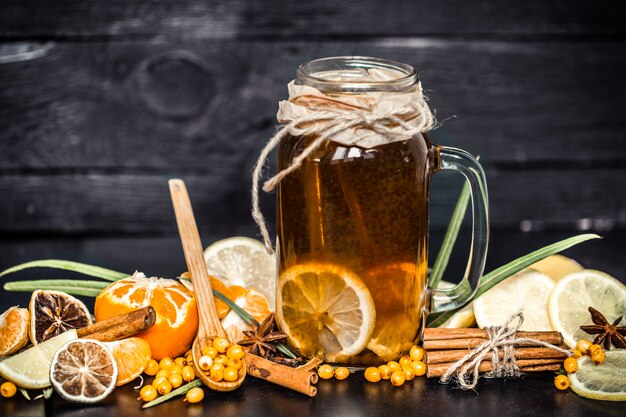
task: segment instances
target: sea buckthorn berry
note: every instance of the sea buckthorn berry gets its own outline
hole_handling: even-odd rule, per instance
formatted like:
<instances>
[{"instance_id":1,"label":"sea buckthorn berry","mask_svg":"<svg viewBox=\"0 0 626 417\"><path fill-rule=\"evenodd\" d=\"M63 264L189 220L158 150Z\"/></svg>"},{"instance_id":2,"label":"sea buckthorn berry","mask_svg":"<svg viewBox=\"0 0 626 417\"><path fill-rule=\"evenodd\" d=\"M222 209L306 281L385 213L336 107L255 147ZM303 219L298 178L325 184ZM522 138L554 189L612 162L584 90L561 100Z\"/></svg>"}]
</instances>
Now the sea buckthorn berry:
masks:
<instances>
[{"instance_id":1,"label":"sea buckthorn berry","mask_svg":"<svg viewBox=\"0 0 626 417\"><path fill-rule=\"evenodd\" d=\"M376 367L369 367L365 370L364 375L366 380L370 382L379 382L381 379L380 370Z\"/></svg>"},{"instance_id":2,"label":"sea buckthorn berry","mask_svg":"<svg viewBox=\"0 0 626 417\"><path fill-rule=\"evenodd\" d=\"M194 387L187 392L185 397L185 401L189 403L197 403L203 400L204 396L204 391L202 388L198 387Z\"/></svg>"},{"instance_id":3,"label":"sea buckthorn berry","mask_svg":"<svg viewBox=\"0 0 626 417\"><path fill-rule=\"evenodd\" d=\"M155 376L160 369L159 364L156 360L152 359L150 361L144 370L145 373L150 376Z\"/></svg>"},{"instance_id":4,"label":"sea buckthorn berry","mask_svg":"<svg viewBox=\"0 0 626 417\"><path fill-rule=\"evenodd\" d=\"M581 351L575 348L575 349L572 350L572 357L576 359L577 359L583 356Z\"/></svg>"},{"instance_id":5,"label":"sea buckthorn berry","mask_svg":"<svg viewBox=\"0 0 626 417\"><path fill-rule=\"evenodd\" d=\"M392 373L389 366L387 365L380 365L378 368L380 376L380 378L385 380L389 379Z\"/></svg>"},{"instance_id":6,"label":"sea buckthorn berry","mask_svg":"<svg viewBox=\"0 0 626 417\"><path fill-rule=\"evenodd\" d=\"M334 375L334 370L332 366L327 364L323 364L325 365L321 365L318 369L318 374L320 378L325 379L331 379Z\"/></svg>"},{"instance_id":7,"label":"sea buckthorn berry","mask_svg":"<svg viewBox=\"0 0 626 417\"><path fill-rule=\"evenodd\" d=\"M203 356L199 359L198 363L198 367L204 371L209 371L214 364L215 363L213 359L209 356Z\"/></svg>"},{"instance_id":8,"label":"sea buckthorn berry","mask_svg":"<svg viewBox=\"0 0 626 417\"><path fill-rule=\"evenodd\" d=\"M350 371L345 367L339 367L335 369L335 378L338 380L343 380L349 377Z\"/></svg>"},{"instance_id":9,"label":"sea buckthorn berry","mask_svg":"<svg viewBox=\"0 0 626 417\"><path fill-rule=\"evenodd\" d=\"M604 351L600 345L594 344L588 348L589 355L595 365L599 365L605 362L606 356Z\"/></svg>"},{"instance_id":10,"label":"sea buckthorn berry","mask_svg":"<svg viewBox=\"0 0 626 417\"><path fill-rule=\"evenodd\" d=\"M409 366L408 367L404 367L402 368L402 372L404 373L406 382L407 381L410 381L414 379L415 377L415 373L413 369Z\"/></svg>"},{"instance_id":11,"label":"sea buckthorn berry","mask_svg":"<svg viewBox=\"0 0 626 417\"><path fill-rule=\"evenodd\" d=\"M187 363L186 359L183 357L179 357L174 360L174 361L177 366L182 369Z\"/></svg>"},{"instance_id":12,"label":"sea buckthorn berry","mask_svg":"<svg viewBox=\"0 0 626 417\"><path fill-rule=\"evenodd\" d=\"M165 395L172 391L172 386L170 382L166 378L162 383L155 387L157 391L160 395Z\"/></svg>"},{"instance_id":13,"label":"sea buckthorn berry","mask_svg":"<svg viewBox=\"0 0 626 417\"><path fill-rule=\"evenodd\" d=\"M392 385L396 386L400 386L404 384L405 380L405 376L403 372L400 370L393 372L390 378Z\"/></svg>"},{"instance_id":14,"label":"sea buckthorn berry","mask_svg":"<svg viewBox=\"0 0 626 417\"><path fill-rule=\"evenodd\" d=\"M409 354L410 358L414 361L420 361L423 359L424 355L424 351L422 347L415 345L411 347Z\"/></svg>"},{"instance_id":15,"label":"sea buckthorn berry","mask_svg":"<svg viewBox=\"0 0 626 417\"><path fill-rule=\"evenodd\" d=\"M159 363L160 369L168 369L175 364L175 363L173 359L169 357L164 357Z\"/></svg>"},{"instance_id":16,"label":"sea buckthorn berry","mask_svg":"<svg viewBox=\"0 0 626 417\"><path fill-rule=\"evenodd\" d=\"M396 361L389 361L387 364L391 372L391 373L401 370L401 368L400 364Z\"/></svg>"},{"instance_id":17,"label":"sea buckthorn berry","mask_svg":"<svg viewBox=\"0 0 626 417\"><path fill-rule=\"evenodd\" d=\"M163 376L158 376L160 377L155 377L155 379L153 380L151 385L156 388L164 382L168 382L169 381L167 377Z\"/></svg>"},{"instance_id":18,"label":"sea buckthorn berry","mask_svg":"<svg viewBox=\"0 0 626 417\"><path fill-rule=\"evenodd\" d=\"M218 353L225 353L229 347L229 343L227 339L220 337L216 337L213 341L213 347L216 349Z\"/></svg>"},{"instance_id":19,"label":"sea buckthorn berry","mask_svg":"<svg viewBox=\"0 0 626 417\"><path fill-rule=\"evenodd\" d=\"M193 367L188 365L184 367L183 366L181 373L182 379L186 382L190 382L195 379L195 372Z\"/></svg>"},{"instance_id":20,"label":"sea buckthorn berry","mask_svg":"<svg viewBox=\"0 0 626 417\"><path fill-rule=\"evenodd\" d=\"M225 362L226 367L231 367L238 370L242 368L243 364L243 363L242 359L234 358L230 358Z\"/></svg>"},{"instance_id":21,"label":"sea buckthorn berry","mask_svg":"<svg viewBox=\"0 0 626 417\"><path fill-rule=\"evenodd\" d=\"M577 342L576 347L583 355L587 355L590 346L592 346L592 342L586 339L581 339Z\"/></svg>"},{"instance_id":22,"label":"sea buckthorn berry","mask_svg":"<svg viewBox=\"0 0 626 417\"><path fill-rule=\"evenodd\" d=\"M568 357L570 358L565 359L563 366L566 372L571 373L575 373L578 369L578 363L576 359L572 357Z\"/></svg>"},{"instance_id":23,"label":"sea buckthorn berry","mask_svg":"<svg viewBox=\"0 0 626 417\"><path fill-rule=\"evenodd\" d=\"M233 359L242 359L244 356L244 352L243 348L239 345L235 344L231 346L227 350L226 354L228 358Z\"/></svg>"},{"instance_id":24,"label":"sea buckthorn berry","mask_svg":"<svg viewBox=\"0 0 626 417\"><path fill-rule=\"evenodd\" d=\"M0 386L0 393L3 397L7 398L11 398L12 397L16 394L17 390L17 389L16 385L12 382L8 381L3 383Z\"/></svg>"},{"instance_id":25,"label":"sea buckthorn berry","mask_svg":"<svg viewBox=\"0 0 626 417\"><path fill-rule=\"evenodd\" d=\"M169 377L169 381L173 389L175 389L181 386L183 381L181 374L173 374Z\"/></svg>"},{"instance_id":26,"label":"sea buckthorn berry","mask_svg":"<svg viewBox=\"0 0 626 417\"><path fill-rule=\"evenodd\" d=\"M415 374L415 376L422 376L426 373L427 369L427 368L426 364L422 361L414 361L411 365L411 367Z\"/></svg>"},{"instance_id":27,"label":"sea buckthorn berry","mask_svg":"<svg viewBox=\"0 0 626 417\"><path fill-rule=\"evenodd\" d=\"M400 358L398 362L401 368L403 368L409 366L413 361L410 357L405 355Z\"/></svg>"},{"instance_id":28,"label":"sea buckthorn berry","mask_svg":"<svg viewBox=\"0 0 626 417\"><path fill-rule=\"evenodd\" d=\"M203 356L208 356L214 359L218 356L218 351L212 346L206 346L202 348L201 352Z\"/></svg>"},{"instance_id":29,"label":"sea buckthorn berry","mask_svg":"<svg viewBox=\"0 0 626 417\"><path fill-rule=\"evenodd\" d=\"M139 399L143 400L144 402L148 402L153 400L157 398L158 394L156 389L154 386L150 385L146 385L141 388L139 395Z\"/></svg>"},{"instance_id":30,"label":"sea buckthorn berry","mask_svg":"<svg viewBox=\"0 0 626 417\"><path fill-rule=\"evenodd\" d=\"M238 378L238 370L234 368L230 367L226 367L223 372L223 379L224 381L233 382L237 380Z\"/></svg>"},{"instance_id":31,"label":"sea buckthorn berry","mask_svg":"<svg viewBox=\"0 0 626 417\"><path fill-rule=\"evenodd\" d=\"M567 376L565 375L559 375L555 377L554 382L555 387L560 390L566 390L569 386L570 382Z\"/></svg>"},{"instance_id":32,"label":"sea buckthorn berry","mask_svg":"<svg viewBox=\"0 0 626 417\"><path fill-rule=\"evenodd\" d=\"M161 369L155 374L155 378L163 377L168 378L170 374L170 370L168 369Z\"/></svg>"},{"instance_id":33,"label":"sea buckthorn berry","mask_svg":"<svg viewBox=\"0 0 626 417\"><path fill-rule=\"evenodd\" d=\"M224 368L221 364L219 365L215 365L211 368L210 373L209 375L211 379L217 382L222 381L224 376Z\"/></svg>"},{"instance_id":34,"label":"sea buckthorn berry","mask_svg":"<svg viewBox=\"0 0 626 417\"><path fill-rule=\"evenodd\" d=\"M188 349L185 353L184 356L186 357L191 356L193 355L193 351L192 349Z\"/></svg>"},{"instance_id":35,"label":"sea buckthorn berry","mask_svg":"<svg viewBox=\"0 0 626 417\"><path fill-rule=\"evenodd\" d=\"M169 376L176 374L181 374L182 368L176 365L168 369L169 373Z\"/></svg>"}]
</instances>

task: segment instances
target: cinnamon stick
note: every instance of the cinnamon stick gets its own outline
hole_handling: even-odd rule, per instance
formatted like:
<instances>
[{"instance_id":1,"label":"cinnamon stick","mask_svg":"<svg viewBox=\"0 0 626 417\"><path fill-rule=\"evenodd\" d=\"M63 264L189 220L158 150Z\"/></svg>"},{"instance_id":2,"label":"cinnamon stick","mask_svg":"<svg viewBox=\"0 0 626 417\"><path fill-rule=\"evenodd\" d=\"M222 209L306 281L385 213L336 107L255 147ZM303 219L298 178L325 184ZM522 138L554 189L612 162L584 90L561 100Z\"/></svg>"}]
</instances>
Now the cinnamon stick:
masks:
<instances>
[{"instance_id":1,"label":"cinnamon stick","mask_svg":"<svg viewBox=\"0 0 626 417\"><path fill-rule=\"evenodd\" d=\"M314 397L317 393L317 388L312 385L318 382L318 374L311 370L305 365L300 368L292 368L288 366L278 364L258 356L252 354L246 353L245 358L248 374L253 376L293 390L309 396Z\"/></svg>"},{"instance_id":2,"label":"cinnamon stick","mask_svg":"<svg viewBox=\"0 0 626 417\"><path fill-rule=\"evenodd\" d=\"M485 337L466 337L468 338L444 339L424 339L423 346L424 350L466 349L471 349L489 340ZM558 332L517 332L516 338L529 338L543 342L549 343L555 345L563 345L563 340L562 335ZM524 346L532 346L532 344L524 344Z\"/></svg>"},{"instance_id":3,"label":"cinnamon stick","mask_svg":"<svg viewBox=\"0 0 626 417\"><path fill-rule=\"evenodd\" d=\"M473 328L425 328L423 338L424 342L438 341L447 341L473 339L482 339L487 340L489 337L486 330ZM563 340L562 335L556 331L518 331L515 337L522 338L531 338L557 345L562 344ZM424 349L428 349L425 345Z\"/></svg>"},{"instance_id":4,"label":"cinnamon stick","mask_svg":"<svg viewBox=\"0 0 626 417\"><path fill-rule=\"evenodd\" d=\"M151 305L143 308L123 314L115 316L105 320L100 321L76 330L79 338L93 339L105 342L120 340L132 336L153 326L156 320L156 314Z\"/></svg>"},{"instance_id":5,"label":"cinnamon stick","mask_svg":"<svg viewBox=\"0 0 626 417\"><path fill-rule=\"evenodd\" d=\"M531 347L529 348L516 348L515 351L514 356L516 360L523 359L558 359L563 360L568 356L553 349L541 347ZM465 349L459 349L457 350L446 350L428 351L426 354L426 359L425 361L427 365L445 363L452 363L462 358L470 352ZM491 359L493 354L490 351L484 359ZM499 358L503 359L503 352L499 351ZM564 346L558 346L566 349L568 349Z\"/></svg>"},{"instance_id":6,"label":"cinnamon stick","mask_svg":"<svg viewBox=\"0 0 626 417\"><path fill-rule=\"evenodd\" d=\"M562 359L522 359L515 362L522 372L554 371L559 370L562 364ZM453 361L449 363L445 363L428 365L427 370L427 378L436 377L440 377L453 365ZM493 370L492 362L487 360L488 361L482 361L479 366L479 372L487 372Z\"/></svg>"}]
</instances>

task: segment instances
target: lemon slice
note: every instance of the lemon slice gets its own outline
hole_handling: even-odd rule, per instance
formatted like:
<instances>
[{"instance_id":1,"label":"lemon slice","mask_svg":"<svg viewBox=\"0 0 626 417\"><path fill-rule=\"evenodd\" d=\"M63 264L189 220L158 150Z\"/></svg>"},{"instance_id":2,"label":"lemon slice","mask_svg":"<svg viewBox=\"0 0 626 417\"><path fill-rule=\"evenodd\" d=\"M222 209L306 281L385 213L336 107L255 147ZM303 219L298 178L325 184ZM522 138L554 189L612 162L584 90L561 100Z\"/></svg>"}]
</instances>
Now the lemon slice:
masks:
<instances>
[{"instance_id":1,"label":"lemon slice","mask_svg":"<svg viewBox=\"0 0 626 417\"><path fill-rule=\"evenodd\" d=\"M303 355L309 357L315 356L322 357L327 361L339 361L346 357L358 354L364 349L373 332L375 324L375 312L374 303L369 291L361 279L349 270L336 264L311 262L293 266L284 272L279 279L278 302L277 322L284 333L289 334L291 343Z\"/></svg>"},{"instance_id":2,"label":"lemon slice","mask_svg":"<svg viewBox=\"0 0 626 417\"><path fill-rule=\"evenodd\" d=\"M215 242L204 250L204 255L209 274L217 276L227 285L237 285L247 288L254 288L263 294L269 301L271 310L275 311L276 275L276 261L274 256L267 253L265 247L260 241L246 237L232 237Z\"/></svg>"},{"instance_id":3,"label":"lemon slice","mask_svg":"<svg viewBox=\"0 0 626 417\"><path fill-rule=\"evenodd\" d=\"M556 282L568 275L575 272L578 272L584 269L579 263L572 259L559 254L555 254L535 263L528 267L528 268L544 274L550 277Z\"/></svg>"},{"instance_id":4,"label":"lemon slice","mask_svg":"<svg viewBox=\"0 0 626 417\"><path fill-rule=\"evenodd\" d=\"M492 288L473 302L474 313L478 326L482 328L490 326L502 326L511 315L521 311L524 315L524 321L519 330L538 331L551 331L552 327L548 316L548 299L555 284L553 280L547 276L538 272L530 270L525 270L505 280Z\"/></svg>"},{"instance_id":5,"label":"lemon slice","mask_svg":"<svg viewBox=\"0 0 626 417\"><path fill-rule=\"evenodd\" d=\"M576 373L569 375L571 389L577 394L583 397L597 400L614 401L626 401L626 350L622 349L606 351L606 361L601 365L594 365L590 357L586 356L578 359L578 369Z\"/></svg>"},{"instance_id":6,"label":"lemon slice","mask_svg":"<svg viewBox=\"0 0 626 417\"><path fill-rule=\"evenodd\" d=\"M468 328L473 326L476 322L474 311L472 303L470 303L457 312L452 315L446 322L439 326L441 328ZM451 288L456 285L452 283L445 281L441 281L438 287L442 289Z\"/></svg>"},{"instance_id":7,"label":"lemon slice","mask_svg":"<svg viewBox=\"0 0 626 417\"><path fill-rule=\"evenodd\" d=\"M590 338L589 334L581 330L579 326L583 325L592 324L591 317L588 311L589 306L593 307L602 312L609 322L613 322L617 317L626 315L626 286L616 279L605 273L593 270L586 270L569 275L559 281L555 287L549 299L549 312L550 320L554 329L562 333L565 343L571 348L575 347L577 341L582 338Z\"/></svg>"},{"instance_id":8,"label":"lemon slice","mask_svg":"<svg viewBox=\"0 0 626 417\"><path fill-rule=\"evenodd\" d=\"M76 330L72 329L38 344L20 353L6 359L0 362L0 376L10 381L23 388L32 389L46 388L51 385L49 373L52 360L57 350L68 342L78 338Z\"/></svg>"}]
</instances>

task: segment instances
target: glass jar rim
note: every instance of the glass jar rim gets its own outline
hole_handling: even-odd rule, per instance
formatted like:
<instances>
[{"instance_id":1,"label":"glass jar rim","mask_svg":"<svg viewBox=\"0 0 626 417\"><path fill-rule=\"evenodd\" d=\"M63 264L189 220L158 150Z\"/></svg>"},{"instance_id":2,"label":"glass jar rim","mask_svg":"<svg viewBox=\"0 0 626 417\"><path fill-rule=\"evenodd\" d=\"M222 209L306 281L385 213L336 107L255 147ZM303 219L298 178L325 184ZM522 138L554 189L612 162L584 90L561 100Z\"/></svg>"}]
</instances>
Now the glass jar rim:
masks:
<instances>
[{"instance_id":1,"label":"glass jar rim","mask_svg":"<svg viewBox=\"0 0 626 417\"><path fill-rule=\"evenodd\" d=\"M413 90L418 81L416 70L410 65L391 60L372 57L358 56L337 56L312 60L304 63L298 67L296 77L296 84L311 86L325 93L352 93L375 92L408 92ZM352 69L378 69L391 70L398 73L398 78L378 81L353 79L347 80L334 80L318 75L323 72L350 70Z\"/></svg>"}]
</instances>

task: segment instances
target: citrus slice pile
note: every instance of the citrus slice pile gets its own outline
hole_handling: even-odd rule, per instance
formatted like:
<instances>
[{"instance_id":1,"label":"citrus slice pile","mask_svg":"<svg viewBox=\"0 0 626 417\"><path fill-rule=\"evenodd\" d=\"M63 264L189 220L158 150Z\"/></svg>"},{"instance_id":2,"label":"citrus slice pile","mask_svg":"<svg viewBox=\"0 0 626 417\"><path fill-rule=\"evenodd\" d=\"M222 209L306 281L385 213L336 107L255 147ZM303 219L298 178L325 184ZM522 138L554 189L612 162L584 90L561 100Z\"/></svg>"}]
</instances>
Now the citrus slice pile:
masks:
<instances>
[{"instance_id":1,"label":"citrus slice pile","mask_svg":"<svg viewBox=\"0 0 626 417\"><path fill-rule=\"evenodd\" d=\"M233 285L241 286L249 289L253 288L260 292L268 299L271 310L275 311L276 273L276 261L273 255L268 254L263 244L257 240L245 237L230 237L216 242L205 249L204 255L209 273L219 278L228 286Z\"/></svg>"},{"instance_id":2,"label":"citrus slice pile","mask_svg":"<svg viewBox=\"0 0 626 417\"><path fill-rule=\"evenodd\" d=\"M49 370L55 352L69 341L77 338L76 330L72 329L48 340L38 344L20 353L6 359L0 362L0 376L10 381L23 388L32 389L38 389L50 386Z\"/></svg>"},{"instance_id":3,"label":"citrus slice pile","mask_svg":"<svg viewBox=\"0 0 626 417\"><path fill-rule=\"evenodd\" d=\"M27 309L15 307L11 307L0 316L0 356L5 356L10 355L20 350L28 342L28 335L29 313Z\"/></svg>"},{"instance_id":4,"label":"citrus slice pile","mask_svg":"<svg viewBox=\"0 0 626 417\"><path fill-rule=\"evenodd\" d=\"M327 263L310 262L293 266L280 275L277 305L282 307L277 311L277 321L282 331L290 336L289 340L299 352L306 356L323 356L325 360L333 362L340 361L345 357L358 354L365 348L374 330L376 318L374 303L369 291L361 279L352 272L338 265Z\"/></svg>"},{"instance_id":5,"label":"citrus slice pile","mask_svg":"<svg viewBox=\"0 0 626 417\"><path fill-rule=\"evenodd\" d=\"M195 298L191 292L177 280L148 277L141 273L136 273L131 277L122 279L113 283L106 288L96 297L94 311L96 320L102 320L151 305L154 309L156 314L156 323L150 329L137 335L149 343L154 358L159 360L165 357L176 357L182 355L188 348L196 335L198 326L198 317Z\"/></svg>"},{"instance_id":6,"label":"citrus slice pile","mask_svg":"<svg viewBox=\"0 0 626 417\"><path fill-rule=\"evenodd\" d=\"M77 339L67 343L58 350L54 356L49 371L50 378L52 385L59 395L69 401L85 403L94 403L103 400L115 389L118 373L118 369L112 353L102 342L84 339Z\"/></svg>"},{"instance_id":7,"label":"citrus slice pile","mask_svg":"<svg viewBox=\"0 0 626 417\"><path fill-rule=\"evenodd\" d=\"M601 365L595 366L590 357L586 356L578 359L578 368L577 372L569 375L570 382L572 390L580 396L597 400L614 401L626 401L626 350L620 349L605 352L606 356L605 362Z\"/></svg>"},{"instance_id":8,"label":"citrus slice pile","mask_svg":"<svg viewBox=\"0 0 626 417\"><path fill-rule=\"evenodd\" d=\"M117 341L104 343L107 348L111 351L117 365L118 371L116 385L120 386L130 382L141 375L151 360L151 349L149 343L142 339L137 337L131 337Z\"/></svg>"},{"instance_id":9,"label":"citrus slice pile","mask_svg":"<svg viewBox=\"0 0 626 417\"><path fill-rule=\"evenodd\" d=\"M562 333L565 343L571 348L575 347L577 341L582 338L589 338L588 334L580 329L581 325L593 324L588 309L589 305L601 311L611 324L618 316L626 316L626 286L606 273L594 270L584 270L569 275L558 282L549 298L549 309L550 321L554 329Z\"/></svg>"},{"instance_id":10,"label":"citrus slice pile","mask_svg":"<svg viewBox=\"0 0 626 417\"><path fill-rule=\"evenodd\" d=\"M519 330L536 331L552 331L548 311L548 299L555 284L553 280L547 276L538 272L530 270L525 270L500 283L492 288L473 302L474 314L479 327L500 326L512 315L521 311L524 315L524 321Z\"/></svg>"},{"instance_id":11,"label":"citrus slice pile","mask_svg":"<svg viewBox=\"0 0 626 417\"><path fill-rule=\"evenodd\" d=\"M87 326L92 323L89 311L83 302L76 298L64 292L48 290L37 290L32 293L29 305L30 317L30 325L29 334L31 341L34 345L58 335L70 329L75 329Z\"/></svg>"},{"instance_id":12,"label":"citrus slice pile","mask_svg":"<svg viewBox=\"0 0 626 417\"><path fill-rule=\"evenodd\" d=\"M548 257L529 266L528 268L544 274L548 276L557 282L562 278L572 273L580 271L584 269L579 263L572 259L560 254L556 254Z\"/></svg>"}]
</instances>

